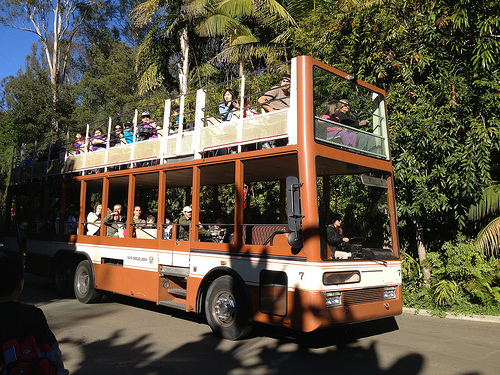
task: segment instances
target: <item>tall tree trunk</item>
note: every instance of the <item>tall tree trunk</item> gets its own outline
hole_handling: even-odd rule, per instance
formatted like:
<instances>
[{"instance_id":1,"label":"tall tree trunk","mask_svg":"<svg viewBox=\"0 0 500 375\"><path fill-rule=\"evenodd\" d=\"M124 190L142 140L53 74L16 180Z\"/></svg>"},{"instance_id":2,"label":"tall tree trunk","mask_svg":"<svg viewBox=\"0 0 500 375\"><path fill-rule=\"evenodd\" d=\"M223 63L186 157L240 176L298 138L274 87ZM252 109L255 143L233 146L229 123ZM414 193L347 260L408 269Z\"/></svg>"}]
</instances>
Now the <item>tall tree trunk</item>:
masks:
<instances>
[{"instance_id":1,"label":"tall tree trunk","mask_svg":"<svg viewBox=\"0 0 500 375\"><path fill-rule=\"evenodd\" d=\"M423 229L420 216L417 216L414 220L415 230L416 228L416 234L417 250L419 261L424 277L424 283L427 285L430 279L430 270L426 263L426 251L423 232Z\"/></svg>"},{"instance_id":2,"label":"tall tree trunk","mask_svg":"<svg viewBox=\"0 0 500 375\"><path fill-rule=\"evenodd\" d=\"M181 31L180 41L181 53L179 65L179 86L180 94L182 95L187 93L188 89L189 61L189 43L187 27Z\"/></svg>"}]
</instances>

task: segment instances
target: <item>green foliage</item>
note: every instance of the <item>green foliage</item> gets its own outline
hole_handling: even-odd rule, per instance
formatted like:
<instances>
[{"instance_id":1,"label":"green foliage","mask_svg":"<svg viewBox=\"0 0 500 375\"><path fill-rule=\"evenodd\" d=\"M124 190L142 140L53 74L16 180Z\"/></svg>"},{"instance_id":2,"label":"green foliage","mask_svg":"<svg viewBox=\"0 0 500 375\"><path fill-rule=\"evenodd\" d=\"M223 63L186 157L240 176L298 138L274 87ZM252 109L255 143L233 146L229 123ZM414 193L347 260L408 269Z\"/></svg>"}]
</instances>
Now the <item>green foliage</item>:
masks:
<instances>
[{"instance_id":1,"label":"green foliage","mask_svg":"<svg viewBox=\"0 0 500 375\"><path fill-rule=\"evenodd\" d=\"M85 54L80 63L80 69L83 73L79 82L75 85L74 94L80 104L74 111L73 117L77 123L81 125L135 109L139 103L137 92L137 80L135 72L135 54L133 50L122 42L107 38L109 39L97 46L92 46Z\"/></svg>"},{"instance_id":2,"label":"green foliage","mask_svg":"<svg viewBox=\"0 0 500 375\"><path fill-rule=\"evenodd\" d=\"M428 251L437 250L442 242L455 238L458 232L468 230L467 225L469 206L478 199L478 188L489 185L493 171L492 156L499 146L500 74L497 61L500 42L497 37L499 20L498 2L488 0L471 3L467 0L460 1L451 9L446 2L408 2L400 0L390 2L374 1L370 2L324 0L316 2L316 9L302 20L295 36L297 53L309 54L344 71L355 73L362 79L387 90L391 142L395 173L398 208L403 243L413 243L415 236L414 222L418 217L423 226Z\"/></svg>"},{"instance_id":3,"label":"green foliage","mask_svg":"<svg viewBox=\"0 0 500 375\"><path fill-rule=\"evenodd\" d=\"M457 241L444 243L441 252L435 252L428 254L428 260L432 274L430 287L423 286L418 263L405 253L402 258L403 266L404 303L408 306L419 308L425 308L435 312L452 311L458 313L473 314L471 313L500 315L500 260L494 258L486 259L476 243L461 238Z\"/></svg>"}]
</instances>

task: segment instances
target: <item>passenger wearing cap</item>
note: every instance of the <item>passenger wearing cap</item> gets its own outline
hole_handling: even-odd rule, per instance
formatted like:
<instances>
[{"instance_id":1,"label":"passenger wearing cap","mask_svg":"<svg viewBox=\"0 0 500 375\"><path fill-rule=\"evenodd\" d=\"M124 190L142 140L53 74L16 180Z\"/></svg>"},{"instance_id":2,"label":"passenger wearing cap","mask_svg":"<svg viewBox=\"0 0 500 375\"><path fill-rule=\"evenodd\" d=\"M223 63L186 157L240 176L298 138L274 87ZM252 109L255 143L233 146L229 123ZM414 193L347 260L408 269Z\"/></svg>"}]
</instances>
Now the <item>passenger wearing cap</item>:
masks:
<instances>
[{"instance_id":1,"label":"passenger wearing cap","mask_svg":"<svg viewBox=\"0 0 500 375\"><path fill-rule=\"evenodd\" d=\"M178 238L188 240L189 238L189 225L191 224L192 210L190 206L185 206L183 209L182 214L178 220L179 227L178 228ZM210 236L210 232L208 230L204 229L200 226L199 232L200 236Z\"/></svg>"},{"instance_id":2,"label":"passenger wearing cap","mask_svg":"<svg viewBox=\"0 0 500 375\"><path fill-rule=\"evenodd\" d=\"M144 111L141 116L142 122L142 123L138 125L138 141L141 141L153 138L157 138L157 126L156 122L151 120L149 111Z\"/></svg>"}]
</instances>

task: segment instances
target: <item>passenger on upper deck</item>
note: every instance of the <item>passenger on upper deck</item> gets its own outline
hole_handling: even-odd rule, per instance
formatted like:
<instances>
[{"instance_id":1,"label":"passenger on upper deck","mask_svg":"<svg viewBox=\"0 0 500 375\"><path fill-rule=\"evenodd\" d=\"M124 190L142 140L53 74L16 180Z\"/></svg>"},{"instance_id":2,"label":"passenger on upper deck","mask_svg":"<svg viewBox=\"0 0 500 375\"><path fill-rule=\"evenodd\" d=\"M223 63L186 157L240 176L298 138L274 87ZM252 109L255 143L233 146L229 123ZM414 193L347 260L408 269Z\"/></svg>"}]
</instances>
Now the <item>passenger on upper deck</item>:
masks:
<instances>
[{"instance_id":1,"label":"passenger on upper deck","mask_svg":"<svg viewBox=\"0 0 500 375\"><path fill-rule=\"evenodd\" d=\"M178 130L180 118L180 108L179 106L175 106L173 107L172 108L171 121L169 122L169 126L170 132L175 132ZM183 122L185 128L186 120L186 119L184 117Z\"/></svg>"},{"instance_id":2,"label":"passenger on upper deck","mask_svg":"<svg viewBox=\"0 0 500 375\"><path fill-rule=\"evenodd\" d=\"M124 124L125 127L124 136L127 144L133 143L133 126L132 122L128 121Z\"/></svg>"},{"instance_id":3,"label":"passenger on upper deck","mask_svg":"<svg viewBox=\"0 0 500 375\"><path fill-rule=\"evenodd\" d=\"M85 141L83 138L82 134L79 132L77 132L75 136L74 146L75 150L75 154L80 154L81 152L85 152Z\"/></svg>"},{"instance_id":4,"label":"passenger on upper deck","mask_svg":"<svg viewBox=\"0 0 500 375\"><path fill-rule=\"evenodd\" d=\"M333 121L340 122L337 116L336 117L337 109L337 104L336 102L332 102L328 104L327 104L323 113L322 118Z\"/></svg>"},{"instance_id":5,"label":"passenger on upper deck","mask_svg":"<svg viewBox=\"0 0 500 375\"><path fill-rule=\"evenodd\" d=\"M245 118L252 117L258 115L258 112L252 108L251 107L250 101L248 98L244 98L244 106L242 111L240 108L240 101L235 102L235 106L237 110L233 114L235 118L239 119L243 113L243 118Z\"/></svg>"},{"instance_id":6,"label":"passenger on upper deck","mask_svg":"<svg viewBox=\"0 0 500 375\"><path fill-rule=\"evenodd\" d=\"M233 112L236 108L237 104L237 96L235 92L231 89L229 88L224 91L223 98L224 102L219 106L219 112L221 116L222 121L230 121L232 118Z\"/></svg>"},{"instance_id":7,"label":"passenger on upper deck","mask_svg":"<svg viewBox=\"0 0 500 375\"><path fill-rule=\"evenodd\" d=\"M94 136L91 139L91 151L95 151L105 149L107 144L107 137L102 133L102 129L100 128L96 128L94 132Z\"/></svg>"},{"instance_id":8,"label":"passenger on upper deck","mask_svg":"<svg viewBox=\"0 0 500 375\"><path fill-rule=\"evenodd\" d=\"M284 109L290 107L290 90L291 76L288 74L284 74L281 80L281 85L273 87L262 96L258 100L262 107L266 112L272 112L278 110Z\"/></svg>"},{"instance_id":9,"label":"passenger on upper deck","mask_svg":"<svg viewBox=\"0 0 500 375\"><path fill-rule=\"evenodd\" d=\"M142 123L138 125L138 141L141 141L146 140L152 138L157 138L157 124L156 122L151 120L149 111L144 111L142 114L141 119L142 117Z\"/></svg>"},{"instance_id":10,"label":"passenger on upper deck","mask_svg":"<svg viewBox=\"0 0 500 375\"><path fill-rule=\"evenodd\" d=\"M115 132L110 134L110 147L120 146L124 144L126 144L126 139L124 134L122 125L118 124L114 127Z\"/></svg>"},{"instance_id":11,"label":"passenger on upper deck","mask_svg":"<svg viewBox=\"0 0 500 375\"><path fill-rule=\"evenodd\" d=\"M341 99L337 104L337 110L335 115L340 123L354 128L358 128L361 126L366 126L369 122L367 119L359 121L353 116L348 113L350 109L349 101L346 99Z\"/></svg>"}]
</instances>

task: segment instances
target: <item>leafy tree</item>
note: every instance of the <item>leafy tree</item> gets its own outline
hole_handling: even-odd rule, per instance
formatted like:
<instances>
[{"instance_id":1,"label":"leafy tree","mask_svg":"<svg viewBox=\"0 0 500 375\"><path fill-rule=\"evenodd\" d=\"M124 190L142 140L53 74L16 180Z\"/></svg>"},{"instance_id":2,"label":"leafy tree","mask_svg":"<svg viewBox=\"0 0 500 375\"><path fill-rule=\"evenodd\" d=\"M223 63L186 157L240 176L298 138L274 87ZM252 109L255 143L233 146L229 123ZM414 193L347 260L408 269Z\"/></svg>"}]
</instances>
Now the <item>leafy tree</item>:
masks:
<instances>
[{"instance_id":1,"label":"leafy tree","mask_svg":"<svg viewBox=\"0 0 500 375\"><path fill-rule=\"evenodd\" d=\"M77 0L59 0L55 1L47 0L0 0L0 7L1 15L0 22L4 25L36 34L43 46L44 53L48 68L51 85L53 110L57 111L59 95L59 87L65 80L74 40L85 17L92 12L99 3L95 2L89 3ZM53 117L54 127L57 128L57 119Z\"/></svg>"},{"instance_id":2,"label":"leafy tree","mask_svg":"<svg viewBox=\"0 0 500 375\"><path fill-rule=\"evenodd\" d=\"M24 142L31 142L43 136L51 127L52 120L55 116L52 99L51 83L49 79L47 70L40 63L36 54L36 46L34 45L32 49L32 54L27 57L26 62L26 68L24 73L20 72L14 77L7 77L2 81L3 91L2 100L4 109L9 112L9 121L13 123L14 135L13 139L17 145Z\"/></svg>"},{"instance_id":3,"label":"leafy tree","mask_svg":"<svg viewBox=\"0 0 500 375\"><path fill-rule=\"evenodd\" d=\"M132 110L137 107L138 102L137 91L137 80L135 70L135 52L129 46L111 36L102 39L100 45L93 45L83 53L78 65L79 69L82 73L80 81L75 86L74 93L80 105L75 109L73 117L78 124L83 124Z\"/></svg>"},{"instance_id":4,"label":"leafy tree","mask_svg":"<svg viewBox=\"0 0 500 375\"><path fill-rule=\"evenodd\" d=\"M454 238L459 230L466 230L468 208L477 198L477 188L488 184L491 179L491 152L498 147L498 113L499 71L485 50L485 43L475 31L480 25L489 36L489 51L496 51L500 43L495 37L499 21L496 2L486 0L472 5L480 14L470 11L465 0L452 7L446 1L409 3L405 1L384 2L338 1L316 1L316 8L300 25L313 25L308 29L302 27L295 37L297 50L314 56L345 71L355 73L362 79L387 89L393 155L400 220L405 241L416 243L420 262L424 264L428 250L438 250L440 242ZM426 279L430 276L428 269L424 269Z\"/></svg>"}]
</instances>

